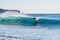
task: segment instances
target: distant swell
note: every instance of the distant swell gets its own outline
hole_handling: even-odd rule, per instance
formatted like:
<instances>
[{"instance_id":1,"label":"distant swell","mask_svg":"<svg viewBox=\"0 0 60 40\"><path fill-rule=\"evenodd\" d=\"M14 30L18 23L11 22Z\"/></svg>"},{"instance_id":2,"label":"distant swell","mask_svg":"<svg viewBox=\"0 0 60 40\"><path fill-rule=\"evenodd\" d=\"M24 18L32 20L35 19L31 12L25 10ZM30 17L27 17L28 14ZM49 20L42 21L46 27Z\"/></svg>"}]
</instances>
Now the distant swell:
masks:
<instances>
[{"instance_id":1,"label":"distant swell","mask_svg":"<svg viewBox=\"0 0 60 40\"><path fill-rule=\"evenodd\" d=\"M60 24L60 20L48 19L40 19L36 22L38 22L38 24L42 24L46 25L44 24L49 25L50 24L51 25L56 24L54 25L59 24Z\"/></svg>"}]
</instances>

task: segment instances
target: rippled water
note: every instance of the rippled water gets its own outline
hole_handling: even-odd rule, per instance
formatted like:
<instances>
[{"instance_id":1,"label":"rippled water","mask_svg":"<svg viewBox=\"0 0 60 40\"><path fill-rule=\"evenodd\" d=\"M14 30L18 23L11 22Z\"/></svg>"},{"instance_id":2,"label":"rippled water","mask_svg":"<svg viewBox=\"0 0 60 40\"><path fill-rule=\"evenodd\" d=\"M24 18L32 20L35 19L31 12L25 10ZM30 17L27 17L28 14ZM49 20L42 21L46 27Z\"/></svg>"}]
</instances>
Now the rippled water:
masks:
<instances>
[{"instance_id":1,"label":"rippled water","mask_svg":"<svg viewBox=\"0 0 60 40\"><path fill-rule=\"evenodd\" d=\"M40 26L32 26L34 27L30 26L24 26L12 25L0 25L0 35L10 36L19 37L23 40L60 40L60 28L47 28L43 27L43 28Z\"/></svg>"}]
</instances>

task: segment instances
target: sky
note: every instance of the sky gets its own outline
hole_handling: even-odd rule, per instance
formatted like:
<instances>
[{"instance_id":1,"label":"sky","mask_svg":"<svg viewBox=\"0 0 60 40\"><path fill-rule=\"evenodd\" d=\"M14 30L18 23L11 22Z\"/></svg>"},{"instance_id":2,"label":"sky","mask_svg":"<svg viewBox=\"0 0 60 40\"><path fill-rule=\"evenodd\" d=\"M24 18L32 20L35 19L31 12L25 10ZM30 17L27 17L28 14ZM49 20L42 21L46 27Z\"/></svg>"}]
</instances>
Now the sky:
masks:
<instances>
[{"instance_id":1,"label":"sky","mask_svg":"<svg viewBox=\"0 0 60 40\"><path fill-rule=\"evenodd\" d=\"M25 13L60 13L60 0L0 0L0 8L7 9L17 9L24 12Z\"/></svg>"}]
</instances>

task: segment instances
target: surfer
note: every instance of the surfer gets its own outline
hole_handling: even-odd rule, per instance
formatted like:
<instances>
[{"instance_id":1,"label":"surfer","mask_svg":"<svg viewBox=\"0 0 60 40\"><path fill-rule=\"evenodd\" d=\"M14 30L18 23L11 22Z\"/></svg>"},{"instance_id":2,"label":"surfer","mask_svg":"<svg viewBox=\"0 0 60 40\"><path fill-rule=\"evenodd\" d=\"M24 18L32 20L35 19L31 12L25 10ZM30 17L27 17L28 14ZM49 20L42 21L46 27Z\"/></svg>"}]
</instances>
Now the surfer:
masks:
<instances>
[{"instance_id":1,"label":"surfer","mask_svg":"<svg viewBox=\"0 0 60 40\"><path fill-rule=\"evenodd\" d=\"M33 18L35 22L35 26L37 26L37 22L36 18Z\"/></svg>"}]
</instances>

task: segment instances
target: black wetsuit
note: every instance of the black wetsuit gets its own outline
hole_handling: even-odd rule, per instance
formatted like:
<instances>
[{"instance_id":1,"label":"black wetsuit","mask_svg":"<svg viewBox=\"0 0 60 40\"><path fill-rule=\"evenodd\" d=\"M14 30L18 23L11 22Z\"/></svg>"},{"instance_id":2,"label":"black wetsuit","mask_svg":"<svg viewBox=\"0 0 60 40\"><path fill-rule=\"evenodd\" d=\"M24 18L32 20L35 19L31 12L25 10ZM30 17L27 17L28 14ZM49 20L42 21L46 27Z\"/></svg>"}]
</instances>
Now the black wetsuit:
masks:
<instances>
[{"instance_id":1,"label":"black wetsuit","mask_svg":"<svg viewBox=\"0 0 60 40\"><path fill-rule=\"evenodd\" d=\"M35 23L34 27L35 26L37 26L37 22L36 18L33 18Z\"/></svg>"}]
</instances>

